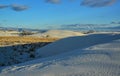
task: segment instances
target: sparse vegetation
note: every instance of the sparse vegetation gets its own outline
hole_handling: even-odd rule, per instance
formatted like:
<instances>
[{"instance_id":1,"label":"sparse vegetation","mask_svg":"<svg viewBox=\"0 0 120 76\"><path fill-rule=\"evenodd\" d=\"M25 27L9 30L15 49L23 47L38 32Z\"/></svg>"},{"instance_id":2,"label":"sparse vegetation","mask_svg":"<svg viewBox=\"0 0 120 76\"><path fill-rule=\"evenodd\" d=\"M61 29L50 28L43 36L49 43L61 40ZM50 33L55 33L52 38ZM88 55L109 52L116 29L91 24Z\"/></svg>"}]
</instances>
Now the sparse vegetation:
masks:
<instances>
[{"instance_id":1,"label":"sparse vegetation","mask_svg":"<svg viewBox=\"0 0 120 76\"><path fill-rule=\"evenodd\" d=\"M85 34L94 33L96 31L92 30L90 30L84 33Z\"/></svg>"},{"instance_id":2,"label":"sparse vegetation","mask_svg":"<svg viewBox=\"0 0 120 76\"><path fill-rule=\"evenodd\" d=\"M50 36L51 35L46 35L46 38L49 38Z\"/></svg>"},{"instance_id":3,"label":"sparse vegetation","mask_svg":"<svg viewBox=\"0 0 120 76\"><path fill-rule=\"evenodd\" d=\"M7 66L15 64L22 63L22 62L32 60L36 58L36 53L35 55L36 49L37 49L42 47L52 42L38 42L40 43L36 43L24 44L9 46L3 47L0 47L4 50L0 50L0 54L2 54L5 61L1 62L3 60L0 60L0 67L3 66ZM9 49L11 50L8 50Z\"/></svg>"},{"instance_id":4,"label":"sparse vegetation","mask_svg":"<svg viewBox=\"0 0 120 76\"><path fill-rule=\"evenodd\" d=\"M34 54L30 54L30 58L35 58L35 55Z\"/></svg>"},{"instance_id":5,"label":"sparse vegetation","mask_svg":"<svg viewBox=\"0 0 120 76\"><path fill-rule=\"evenodd\" d=\"M33 37L23 36L0 36L0 47L5 50L0 50L0 52L6 59L7 57L7 59L4 64L1 62L0 61L0 66L4 66L16 64L26 61L30 60L35 58L35 53L36 49L44 46L56 40L59 40L56 38L52 38L48 37L44 38ZM9 50L7 49L11 49L11 51ZM6 54L8 53L9 55ZM24 57L26 58L21 58Z\"/></svg>"},{"instance_id":6,"label":"sparse vegetation","mask_svg":"<svg viewBox=\"0 0 120 76\"><path fill-rule=\"evenodd\" d=\"M0 66L5 66L5 64L1 63L0 62Z\"/></svg>"},{"instance_id":7,"label":"sparse vegetation","mask_svg":"<svg viewBox=\"0 0 120 76\"><path fill-rule=\"evenodd\" d=\"M34 33L27 31L22 31L20 34L20 36L24 36L29 35L35 34Z\"/></svg>"}]
</instances>

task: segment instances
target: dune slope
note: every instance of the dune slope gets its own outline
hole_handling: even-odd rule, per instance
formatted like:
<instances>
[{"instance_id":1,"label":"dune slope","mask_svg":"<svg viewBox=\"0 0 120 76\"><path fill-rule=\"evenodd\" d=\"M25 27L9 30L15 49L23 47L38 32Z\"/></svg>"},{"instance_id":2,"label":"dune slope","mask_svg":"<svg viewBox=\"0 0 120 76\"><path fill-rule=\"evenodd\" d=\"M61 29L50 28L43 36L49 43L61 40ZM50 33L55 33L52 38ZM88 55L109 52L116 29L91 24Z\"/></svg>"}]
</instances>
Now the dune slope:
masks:
<instances>
[{"instance_id":1,"label":"dune slope","mask_svg":"<svg viewBox=\"0 0 120 76\"><path fill-rule=\"evenodd\" d=\"M1 67L0 70L0 76L119 76L120 74L120 46L120 34L93 34L95 35L91 35L80 37L76 37L66 38L51 44L37 50L38 55L40 55L44 58L41 59L38 59L20 64L8 67Z\"/></svg>"}]
</instances>

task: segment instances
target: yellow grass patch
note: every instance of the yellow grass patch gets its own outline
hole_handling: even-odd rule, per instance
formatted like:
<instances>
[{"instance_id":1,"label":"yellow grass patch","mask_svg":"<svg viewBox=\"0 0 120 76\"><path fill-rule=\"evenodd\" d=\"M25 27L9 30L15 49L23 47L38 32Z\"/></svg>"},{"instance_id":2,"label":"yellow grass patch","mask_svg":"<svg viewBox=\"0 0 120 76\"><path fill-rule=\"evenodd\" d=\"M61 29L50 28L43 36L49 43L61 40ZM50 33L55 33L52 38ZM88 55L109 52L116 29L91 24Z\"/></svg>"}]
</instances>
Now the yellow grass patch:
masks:
<instances>
[{"instance_id":1,"label":"yellow grass patch","mask_svg":"<svg viewBox=\"0 0 120 76\"><path fill-rule=\"evenodd\" d=\"M59 39L57 38L45 38L31 37L25 37L11 36L4 36L0 37L0 46L6 46L10 45L23 44L35 43L42 42L53 42Z\"/></svg>"}]
</instances>

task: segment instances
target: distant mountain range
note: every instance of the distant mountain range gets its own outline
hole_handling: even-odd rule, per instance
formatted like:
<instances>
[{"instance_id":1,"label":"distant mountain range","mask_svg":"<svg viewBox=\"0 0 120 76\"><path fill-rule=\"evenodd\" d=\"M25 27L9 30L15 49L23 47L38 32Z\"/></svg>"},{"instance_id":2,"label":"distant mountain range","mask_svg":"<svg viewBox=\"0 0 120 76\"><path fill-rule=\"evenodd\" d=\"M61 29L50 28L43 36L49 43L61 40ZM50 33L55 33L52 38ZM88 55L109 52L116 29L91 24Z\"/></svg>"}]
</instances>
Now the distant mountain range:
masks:
<instances>
[{"instance_id":1,"label":"distant mountain range","mask_svg":"<svg viewBox=\"0 0 120 76\"><path fill-rule=\"evenodd\" d=\"M45 29L35 29L25 28L21 28L7 27L0 27L0 30L10 30L23 31L23 30L28 31L37 31L42 32L42 33L47 31L50 30L57 30L55 29L60 30L70 30L74 31L72 30L77 31L87 31L91 30L98 31L119 31L120 30L120 26L118 25L104 24L70 24L66 25L62 25L58 28L54 29L56 28L52 29L49 28Z\"/></svg>"},{"instance_id":2,"label":"distant mountain range","mask_svg":"<svg viewBox=\"0 0 120 76\"><path fill-rule=\"evenodd\" d=\"M25 31L37 31L42 32L46 32L47 30L34 29L26 28L20 28L8 27L0 27L0 30L4 30L5 31L9 30L20 31L18 32Z\"/></svg>"},{"instance_id":3,"label":"distant mountain range","mask_svg":"<svg viewBox=\"0 0 120 76\"><path fill-rule=\"evenodd\" d=\"M118 25L104 24L69 24L67 25L62 25L60 29L66 29L71 30L84 31L94 30L95 31L119 31L120 30L120 26Z\"/></svg>"}]
</instances>

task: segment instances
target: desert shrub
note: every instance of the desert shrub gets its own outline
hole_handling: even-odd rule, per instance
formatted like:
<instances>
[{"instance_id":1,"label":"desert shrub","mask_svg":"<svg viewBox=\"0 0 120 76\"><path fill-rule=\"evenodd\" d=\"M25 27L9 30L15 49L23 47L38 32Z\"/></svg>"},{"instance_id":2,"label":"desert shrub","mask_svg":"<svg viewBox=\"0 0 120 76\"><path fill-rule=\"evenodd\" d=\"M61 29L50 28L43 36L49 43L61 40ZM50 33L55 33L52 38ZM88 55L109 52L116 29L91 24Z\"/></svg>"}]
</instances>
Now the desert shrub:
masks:
<instances>
[{"instance_id":1,"label":"desert shrub","mask_svg":"<svg viewBox=\"0 0 120 76\"><path fill-rule=\"evenodd\" d=\"M20 36L32 35L34 33L27 31L22 31L20 34Z\"/></svg>"},{"instance_id":2,"label":"desert shrub","mask_svg":"<svg viewBox=\"0 0 120 76\"><path fill-rule=\"evenodd\" d=\"M16 51L18 49L14 47L13 50Z\"/></svg>"},{"instance_id":3,"label":"desert shrub","mask_svg":"<svg viewBox=\"0 0 120 76\"><path fill-rule=\"evenodd\" d=\"M46 38L49 38L50 36L51 35L46 35Z\"/></svg>"},{"instance_id":4,"label":"desert shrub","mask_svg":"<svg viewBox=\"0 0 120 76\"><path fill-rule=\"evenodd\" d=\"M20 55L23 55L22 51L21 53L20 51Z\"/></svg>"},{"instance_id":5,"label":"desert shrub","mask_svg":"<svg viewBox=\"0 0 120 76\"><path fill-rule=\"evenodd\" d=\"M96 31L92 30L88 30L90 31L85 32L85 34L94 33Z\"/></svg>"},{"instance_id":6,"label":"desert shrub","mask_svg":"<svg viewBox=\"0 0 120 76\"><path fill-rule=\"evenodd\" d=\"M35 55L34 54L30 54L30 58L35 58Z\"/></svg>"},{"instance_id":7,"label":"desert shrub","mask_svg":"<svg viewBox=\"0 0 120 76\"><path fill-rule=\"evenodd\" d=\"M0 66L5 66L5 64L1 63L0 62Z\"/></svg>"},{"instance_id":8,"label":"desert shrub","mask_svg":"<svg viewBox=\"0 0 120 76\"><path fill-rule=\"evenodd\" d=\"M35 50L35 48L30 48L29 50L30 52L34 52Z\"/></svg>"}]
</instances>

